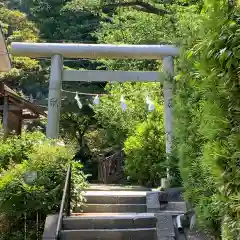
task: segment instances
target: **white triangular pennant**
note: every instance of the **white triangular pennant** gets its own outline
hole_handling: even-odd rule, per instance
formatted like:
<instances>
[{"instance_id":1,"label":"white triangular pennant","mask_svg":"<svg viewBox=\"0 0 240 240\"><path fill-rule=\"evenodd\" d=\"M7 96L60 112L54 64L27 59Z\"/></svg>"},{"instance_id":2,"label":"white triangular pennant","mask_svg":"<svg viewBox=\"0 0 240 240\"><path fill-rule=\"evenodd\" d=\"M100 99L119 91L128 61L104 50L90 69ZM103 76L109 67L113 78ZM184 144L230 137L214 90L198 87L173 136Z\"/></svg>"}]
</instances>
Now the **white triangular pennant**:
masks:
<instances>
[{"instance_id":1,"label":"white triangular pennant","mask_svg":"<svg viewBox=\"0 0 240 240\"><path fill-rule=\"evenodd\" d=\"M154 104L151 100L148 105L148 111L151 112L155 109L155 108Z\"/></svg>"},{"instance_id":2,"label":"white triangular pennant","mask_svg":"<svg viewBox=\"0 0 240 240\"><path fill-rule=\"evenodd\" d=\"M82 109L83 106L81 102L77 92L76 91L75 101L76 99L79 109Z\"/></svg>"},{"instance_id":3,"label":"white triangular pennant","mask_svg":"<svg viewBox=\"0 0 240 240\"><path fill-rule=\"evenodd\" d=\"M95 105L99 105L100 104L100 100L99 95L96 95L94 98L93 102Z\"/></svg>"},{"instance_id":4,"label":"white triangular pennant","mask_svg":"<svg viewBox=\"0 0 240 240\"><path fill-rule=\"evenodd\" d=\"M127 105L123 96L122 95L120 100L122 111L125 112L127 108Z\"/></svg>"},{"instance_id":5,"label":"white triangular pennant","mask_svg":"<svg viewBox=\"0 0 240 240\"><path fill-rule=\"evenodd\" d=\"M153 101L151 101L150 97L147 96L146 98L146 102L148 106L148 111L151 112L155 109L155 107Z\"/></svg>"},{"instance_id":6,"label":"white triangular pennant","mask_svg":"<svg viewBox=\"0 0 240 240\"><path fill-rule=\"evenodd\" d=\"M146 100L147 105L149 105L150 101L151 101L149 97L147 95Z\"/></svg>"},{"instance_id":7,"label":"white triangular pennant","mask_svg":"<svg viewBox=\"0 0 240 240\"><path fill-rule=\"evenodd\" d=\"M32 95L31 93L29 101L32 103L34 102L34 100Z\"/></svg>"}]
</instances>

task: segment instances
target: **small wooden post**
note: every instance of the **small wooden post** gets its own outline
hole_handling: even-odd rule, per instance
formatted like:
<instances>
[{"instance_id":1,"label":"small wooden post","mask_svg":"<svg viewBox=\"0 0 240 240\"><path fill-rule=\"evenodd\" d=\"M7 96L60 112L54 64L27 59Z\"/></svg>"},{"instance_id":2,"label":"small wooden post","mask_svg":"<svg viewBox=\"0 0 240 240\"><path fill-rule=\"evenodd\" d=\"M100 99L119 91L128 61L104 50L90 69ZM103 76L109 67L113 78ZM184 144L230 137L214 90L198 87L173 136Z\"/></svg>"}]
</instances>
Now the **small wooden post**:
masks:
<instances>
[{"instance_id":1,"label":"small wooden post","mask_svg":"<svg viewBox=\"0 0 240 240\"><path fill-rule=\"evenodd\" d=\"M7 138L9 130L8 127L8 122L9 106L9 101L8 96L6 93L4 96L4 101L3 116L3 123L4 135L4 139Z\"/></svg>"},{"instance_id":2,"label":"small wooden post","mask_svg":"<svg viewBox=\"0 0 240 240\"><path fill-rule=\"evenodd\" d=\"M23 111L22 109L19 113L19 124L17 130L17 135L21 135L22 131L23 117L23 113L22 115Z\"/></svg>"}]
</instances>

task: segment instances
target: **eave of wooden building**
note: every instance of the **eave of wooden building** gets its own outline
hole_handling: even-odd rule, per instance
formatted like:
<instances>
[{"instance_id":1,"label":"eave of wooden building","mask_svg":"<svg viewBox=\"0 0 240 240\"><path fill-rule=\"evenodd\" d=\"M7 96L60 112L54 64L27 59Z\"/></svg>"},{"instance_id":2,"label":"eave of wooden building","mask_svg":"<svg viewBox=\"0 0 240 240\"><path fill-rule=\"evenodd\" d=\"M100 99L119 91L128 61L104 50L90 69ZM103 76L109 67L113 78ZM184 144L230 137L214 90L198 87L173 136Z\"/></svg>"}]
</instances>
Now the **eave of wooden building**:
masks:
<instances>
[{"instance_id":1,"label":"eave of wooden building","mask_svg":"<svg viewBox=\"0 0 240 240\"><path fill-rule=\"evenodd\" d=\"M30 102L24 98L20 96L14 91L2 82L0 82L0 112L2 116L2 120L4 131L4 136L6 137L10 132L14 132L19 135L20 134L21 134L23 120L31 120L48 117L46 112L48 108L40 106Z\"/></svg>"}]
</instances>

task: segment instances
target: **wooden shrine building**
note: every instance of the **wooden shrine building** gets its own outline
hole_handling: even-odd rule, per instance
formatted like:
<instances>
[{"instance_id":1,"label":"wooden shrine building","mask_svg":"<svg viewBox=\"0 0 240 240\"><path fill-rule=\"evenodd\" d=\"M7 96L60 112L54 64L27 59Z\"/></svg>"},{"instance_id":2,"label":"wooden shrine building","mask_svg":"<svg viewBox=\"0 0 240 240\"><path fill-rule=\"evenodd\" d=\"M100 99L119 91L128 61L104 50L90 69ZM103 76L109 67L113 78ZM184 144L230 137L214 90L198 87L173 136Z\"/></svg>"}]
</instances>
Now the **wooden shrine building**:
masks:
<instances>
[{"instance_id":1,"label":"wooden shrine building","mask_svg":"<svg viewBox=\"0 0 240 240\"><path fill-rule=\"evenodd\" d=\"M0 82L0 122L2 122L3 126L4 138L10 133L21 134L23 120L32 120L48 116L45 112L47 110L43 107L38 106L28 101L19 95L14 91L2 82ZM11 62L2 30L0 25L0 72L9 72L11 69Z\"/></svg>"},{"instance_id":2,"label":"wooden shrine building","mask_svg":"<svg viewBox=\"0 0 240 240\"><path fill-rule=\"evenodd\" d=\"M39 106L32 103L20 96L14 91L2 82L0 82L0 114L2 118L3 130L5 138L9 133L13 133L19 135L21 134L22 126L22 124L24 120L31 120L38 119L42 117L46 117L47 116L46 112L44 112L48 110L44 107Z\"/></svg>"}]
</instances>

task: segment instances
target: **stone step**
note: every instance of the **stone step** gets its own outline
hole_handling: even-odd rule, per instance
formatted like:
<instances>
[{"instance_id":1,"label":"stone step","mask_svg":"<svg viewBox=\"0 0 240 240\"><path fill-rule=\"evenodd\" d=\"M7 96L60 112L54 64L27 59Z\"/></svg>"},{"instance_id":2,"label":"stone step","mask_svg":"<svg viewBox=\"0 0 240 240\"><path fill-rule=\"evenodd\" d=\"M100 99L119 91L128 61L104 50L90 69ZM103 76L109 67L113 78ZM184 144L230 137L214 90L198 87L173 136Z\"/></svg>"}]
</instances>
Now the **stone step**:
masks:
<instances>
[{"instance_id":1,"label":"stone step","mask_svg":"<svg viewBox=\"0 0 240 240\"><path fill-rule=\"evenodd\" d=\"M167 215L173 216L177 216L185 213L185 211L176 211L172 210L174 211L164 210L162 210L156 213L160 215L164 215L169 216Z\"/></svg>"},{"instance_id":2,"label":"stone step","mask_svg":"<svg viewBox=\"0 0 240 240\"><path fill-rule=\"evenodd\" d=\"M130 229L139 228L155 228L156 226L157 220L154 214L145 213L142 213L138 214L84 214L80 216L72 217L67 217L63 219L63 229L67 230L88 229L127 229L132 228Z\"/></svg>"},{"instance_id":3,"label":"stone step","mask_svg":"<svg viewBox=\"0 0 240 240\"><path fill-rule=\"evenodd\" d=\"M79 207L76 207L74 210L75 214L76 212L95 213L121 213L125 212L127 213L131 212L142 213L147 212L147 205L145 204L87 204L87 205Z\"/></svg>"},{"instance_id":4,"label":"stone step","mask_svg":"<svg viewBox=\"0 0 240 240\"><path fill-rule=\"evenodd\" d=\"M112 185L96 184L90 184L88 188L85 190L90 191L151 191L151 188L148 188L143 186L121 185Z\"/></svg>"},{"instance_id":5,"label":"stone step","mask_svg":"<svg viewBox=\"0 0 240 240\"><path fill-rule=\"evenodd\" d=\"M88 204L146 204L146 192L142 191L88 191L84 193L84 197L86 198Z\"/></svg>"},{"instance_id":6,"label":"stone step","mask_svg":"<svg viewBox=\"0 0 240 240\"><path fill-rule=\"evenodd\" d=\"M170 188L165 191L160 191L157 189L152 189L152 192L158 192L159 195L159 199L165 199L170 202L172 201L175 202L184 201L183 195L184 189L181 187L177 187L179 188Z\"/></svg>"},{"instance_id":7,"label":"stone step","mask_svg":"<svg viewBox=\"0 0 240 240\"><path fill-rule=\"evenodd\" d=\"M94 229L86 230L65 230L61 231L60 239L63 240L157 240L157 237L156 228L137 228L133 229L102 229L92 230Z\"/></svg>"},{"instance_id":8,"label":"stone step","mask_svg":"<svg viewBox=\"0 0 240 240\"><path fill-rule=\"evenodd\" d=\"M169 215L163 215L156 213L155 215L157 219L157 229L158 239L162 239L161 240L165 238L175 237L174 225L173 220L173 216Z\"/></svg>"},{"instance_id":9,"label":"stone step","mask_svg":"<svg viewBox=\"0 0 240 240\"><path fill-rule=\"evenodd\" d=\"M163 211L165 210L170 211L177 211L186 212L187 210L186 203L184 202L169 202L165 205L160 204L160 210Z\"/></svg>"}]
</instances>

